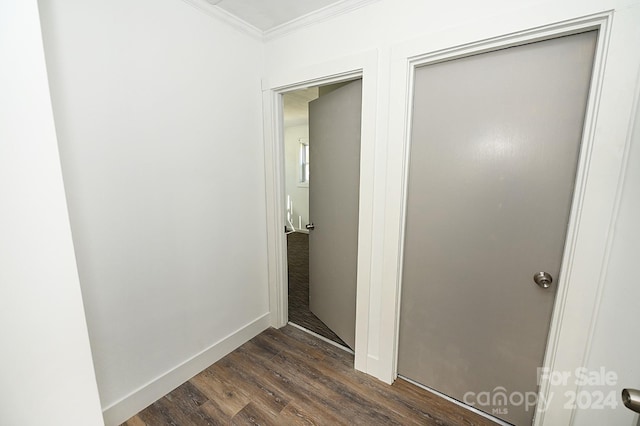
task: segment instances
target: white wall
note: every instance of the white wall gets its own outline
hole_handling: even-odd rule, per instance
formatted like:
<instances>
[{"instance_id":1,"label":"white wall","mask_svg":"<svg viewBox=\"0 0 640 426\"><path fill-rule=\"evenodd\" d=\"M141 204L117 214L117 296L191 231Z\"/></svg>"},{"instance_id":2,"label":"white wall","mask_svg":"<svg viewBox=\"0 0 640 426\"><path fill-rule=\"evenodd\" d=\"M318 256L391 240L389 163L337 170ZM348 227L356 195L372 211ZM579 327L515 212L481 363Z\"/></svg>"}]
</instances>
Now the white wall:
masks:
<instances>
[{"instance_id":1,"label":"white wall","mask_svg":"<svg viewBox=\"0 0 640 426\"><path fill-rule=\"evenodd\" d=\"M605 261L607 265L598 314L594 321L594 330L590 351L586 365L589 371L597 371L603 367L617 376L617 383L614 387L604 385L585 386L580 390L590 396L595 392L601 392L607 395L615 388L617 396L623 388L640 389L640 366L639 362L640 346L637 328L638 310L640 303L640 288L637 270L640 250L640 99L636 99L636 122L631 141L628 146L629 152L628 162L623 176L618 209L608 257ZM613 413L609 410L579 410L575 418L575 425L597 425L610 424L636 426L640 417L621 407ZM635 309L627 308L635 305Z\"/></svg>"},{"instance_id":2,"label":"white wall","mask_svg":"<svg viewBox=\"0 0 640 426\"><path fill-rule=\"evenodd\" d=\"M603 90L597 106L598 120L593 132L596 141L591 160L592 166L585 193L581 226L576 235L577 252L573 263L572 290L566 297L565 328L559 333L557 365L578 367L569 360L582 359L585 348L580 343L587 342L590 366L602 364L625 372L630 386L640 386L637 367L631 356L619 356L614 348L625 348L627 353L640 351L640 340L616 330L618 320L630 319L637 310L637 299L623 297L636 274L629 256L640 251L636 235L640 227L632 218L639 192L637 185L629 182L622 193L617 233L611 247L607 228L614 209L619 170L623 162L634 95L639 89L634 87L640 65L640 2L633 0L554 1L530 0L515 2L505 0L449 2L426 2L419 0L382 0L342 16L269 40L266 47L266 87L274 90L346 71L365 63L363 98L374 99L375 118L370 120L363 116L363 132L374 135L370 141L363 136L363 150L374 152L374 159L363 161L361 184L371 189L372 200L361 208L361 233L371 234L371 239L361 246L361 259L367 259L365 285L358 287L358 319L364 318L364 326L357 325L356 366L386 381L393 377L396 285L399 250L397 240L401 226L401 201L402 148L406 119L404 115L407 65L405 53L409 51L422 54L614 10L613 23L604 58ZM631 424L633 414L619 407L614 413L606 411L594 416L578 413L579 424L601 424L609 415ZM564 410L561 402L559 408L545 419L545 424L567 424L572 410ZM598 293L601 283L603 299L592 329L589 324L591 312L598 304ZM604 277L598 272L607 257L608 268ZM635 170L638 162L631 157L630 170ZM377 64L370 66L370 57L376 57ZM629 172L627 179L632 182L636 175ZM636 136L632 146L640 144ZM363 216L367 223L363 229Z\"/></svg>"},{"instance_id":3,"label":"white wall","mask_svg":"<svg viewBox=\"0 0 640 426\"><path fill-rule=\"evenodd\" d=\"M305 225L309 223L309 186L300 186L299 181L300 138L302 138L308 141L308 124L304 125L284 126L284 149L286 178L285 179L286 195L289 196L293 204L292 222L296 230L300 230L299 225L299 217L302 224L301 231L306 231Z\"/></svg>"},{"instance_id":4,"label":"white wall","mask_svg":"<svg viewBox=\"0 0 640 426\"><path fill-rule=\"evenodd\" d=\"M205 14L184 2L176 0L41 0L41 10L45 49L69 210L101 402L109 425L122 421L185 380L268 324L268 303L261 98L262 43Z\"/></svg>"},{"instance_id":5,"label":"white wall","mask_svg":"<svg viewBox=\"0 0 640 426\"><path fill-rule=\"evenodd\" d=\"M0 106L0 379L0 425L101 425L102 420L70 230L47 80L37 4L35 0L9 0L0 3Z\"/></svg>"}]
</instances>

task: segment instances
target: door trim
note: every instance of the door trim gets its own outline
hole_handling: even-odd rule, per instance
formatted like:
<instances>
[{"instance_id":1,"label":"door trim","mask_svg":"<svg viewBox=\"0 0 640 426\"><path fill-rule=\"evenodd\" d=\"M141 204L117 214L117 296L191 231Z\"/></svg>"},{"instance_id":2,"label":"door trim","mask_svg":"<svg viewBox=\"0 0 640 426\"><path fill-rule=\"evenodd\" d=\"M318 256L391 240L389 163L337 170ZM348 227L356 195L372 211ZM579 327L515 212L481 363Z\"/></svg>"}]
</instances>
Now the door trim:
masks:
<instances>
[{"instance_id":1,"label":"door trim","mask_svg":"<svg viewBox=\"0 0 640 426\"><path fill-rule=\"evenodd\" d=\"M605 265L588 261L593 258L602 259L603 255L585 252L585 247L591 244L603 251L608 247L607 234L590 233L588 238L596 238L588 242L584 241L587 228L598 225L610 228L614 205L604 206L607 214L593 218L593 207L585 208L586 196L598 189L588 185L594 163L592 156L595 147L606 142L595 134L604 76L604 70L613 12L605 12L568 21L442 48L425 49L425 46L437 45L434 39L409 42L395 48L392 53L392 93L390 111L399 115L390 117L390 138L388 178L390 183L387 198L388 208L386 218L388 226L385 230L385 259L394 259L384 271L383 305L381 323L394 325L383 330L381 340L392 343L386 359L386 370L381 378L386 381L394 381L397 375L399 324L408 176L414 72L417 67L504 48L582 32L591 29L599 30L589 97L570 216L557 292L543 366L553 371L572 371L585 364L592 327L592 318L597 308ZM567 391L578 392L578 385L570 382L563 386L544 380L540 383L540 395L557 395L544 412L539 403L534 419L534 424L570 424L574 410L563 409L564 401L561 397ZM399 140L395 145L390 144L394 136ZM580 322L591 325L587 330Z\"/></svg>"},{"instance_id":2,"label":"door trim","mask_svg":"<svg viewBox=\"0 0 640 426\"><path fill-rule=\"evenodd\" d=\"M312 68L293 70L275 77L269 82L263 81L263 95L267 224L269 299L272 326L278 328L288 324L288 311L286 239L284 234L285 196L284 140L282 94L289 91L354 79L362 77L362 107L358 233L358 245L356 299L355 369L367 372L368 350L372 236L373 232L373 195L376 112L378 51L369 52L316 65Z\"/></svg>"}]
</instances>

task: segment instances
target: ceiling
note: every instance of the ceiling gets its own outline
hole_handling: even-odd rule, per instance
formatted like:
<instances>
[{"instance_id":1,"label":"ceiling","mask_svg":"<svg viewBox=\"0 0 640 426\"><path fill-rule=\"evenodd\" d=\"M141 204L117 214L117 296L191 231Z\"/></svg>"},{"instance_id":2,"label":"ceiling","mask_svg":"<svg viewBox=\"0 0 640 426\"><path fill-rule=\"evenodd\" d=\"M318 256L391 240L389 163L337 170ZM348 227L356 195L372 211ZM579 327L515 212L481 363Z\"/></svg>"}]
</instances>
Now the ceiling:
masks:
<instances>
[{"instance_id":1,"label":"ceiling","mask_svg":"<svg viewBox=\"0 0 640 426\"><path fill-rule=\"evenodd\" d=\"M309 124L308 123L308 103L318 97L318 87L312 87L312 88L296 90L291 92L288 92L283 95L283 115L285 127Z\"/></svg>"},{"instance_id":2,"label":"ceiling","mask_svg":"<svg viewBox=\"0 0 640 426\"><path fill-rule=\"evenodd\" d=\"M344 0L207 0L207 2L220 8L262 31L267 31L313 12L315 12L328 6L344 2Z\"/></svg>"}]
</instances>

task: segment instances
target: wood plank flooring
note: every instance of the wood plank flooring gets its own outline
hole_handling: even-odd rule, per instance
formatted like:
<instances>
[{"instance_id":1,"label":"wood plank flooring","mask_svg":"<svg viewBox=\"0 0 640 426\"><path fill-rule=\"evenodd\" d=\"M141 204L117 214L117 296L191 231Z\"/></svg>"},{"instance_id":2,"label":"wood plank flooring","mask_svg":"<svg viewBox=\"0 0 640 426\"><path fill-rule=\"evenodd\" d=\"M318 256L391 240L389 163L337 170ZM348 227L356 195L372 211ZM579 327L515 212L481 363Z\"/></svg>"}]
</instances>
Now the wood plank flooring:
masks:
<instances>
[{"instance_id":1,"label":"wood plank flooring","mask_svg":"<svg viewBox=\"0 0 640 426\"><path fill-rule=\"evenodd\" d=\"M309 235L304 233L295 232L287 234L288 289L288 309L289 321L293 323L342 345L347 346L337 335L310 311L309 304Z\"/></svg>"},{"instance_id":2,"label":"wood plank flooring","mask_svg":"<svg viewBox=\"0 0 640 426\"><path fill-rule=\"evenodd\" d=\"M494 425L488 419L463 409L399 378L392 386L353 369L353 356L294 327L287 326L279 330L268 329L125 422L124 426L199 425L465 425Z\"/></svg>"}]
</instances>

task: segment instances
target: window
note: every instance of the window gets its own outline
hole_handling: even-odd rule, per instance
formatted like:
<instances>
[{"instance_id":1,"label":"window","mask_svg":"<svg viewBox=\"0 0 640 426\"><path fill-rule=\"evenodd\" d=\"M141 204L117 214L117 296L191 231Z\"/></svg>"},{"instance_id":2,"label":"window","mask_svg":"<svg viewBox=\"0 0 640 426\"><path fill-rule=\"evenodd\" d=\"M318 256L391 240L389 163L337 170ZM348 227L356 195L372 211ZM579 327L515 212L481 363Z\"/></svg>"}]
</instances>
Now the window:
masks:
<instances>
[{"instance_id":1,"label":"window","mask_svg":"<svg viewBox=\"0 0 640 426\"><path fill-rule=\"evenodd\" d=\"M303 138L299 138L299 150L300 154L299 159L299 186L308 186L309 182L309 147L308 140Z\"/></svg>"}]
</instances>

